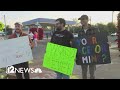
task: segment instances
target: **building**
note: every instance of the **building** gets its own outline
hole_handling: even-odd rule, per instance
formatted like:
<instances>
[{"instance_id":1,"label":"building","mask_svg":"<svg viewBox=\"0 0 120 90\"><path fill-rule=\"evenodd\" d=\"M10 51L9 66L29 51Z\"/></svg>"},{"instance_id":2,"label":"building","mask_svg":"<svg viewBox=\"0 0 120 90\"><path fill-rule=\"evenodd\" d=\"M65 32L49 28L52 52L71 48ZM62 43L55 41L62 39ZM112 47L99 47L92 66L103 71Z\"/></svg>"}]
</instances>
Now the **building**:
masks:
<instances>
[{"instance_id":1,"label":"building","mask_svg":"<svg viewBox=\"0 0 120 90\"><path fill-rule=\"evenodd\" d=\"M39 34L38 32L39 36L39 40L41 40L44 36L48 35L51 36L55 30L55 21L56 19L41 18L36 18L38 19L34 19L32 20L26 21L22 23L24 28L24 31L28 32L31 31L35 31L35 29L36 29L38 30ZM66 20L66 26L68 29L69 31L69 27L76 24L76 22L74 21L70 21ZM36 28L38 28L40 29L38 29ZM43 29L43 33L42 31Z\"/></svg>"},{"instance_id":2,"label":"building","mask_svg":"<svg viewBox=\"0 0 120 90\"><path fill-rule=\"evenodd\" d=\"M29 26L34 25L36 25L36 23L40 24L43 28L45 28L49 26L49 28L50 26L53 31L55 28L55 20L57 19L53 19L43 18L36 18L38 19L34 19L32 20L26 21L22 23L24 27L25 28L29 28ZM66 25L69 29L69 26L76 24L76 22L74 21L70 21L66 20ZM26 30L27 30L28 29L26 29Z\"/></svg>"}]
</instances>

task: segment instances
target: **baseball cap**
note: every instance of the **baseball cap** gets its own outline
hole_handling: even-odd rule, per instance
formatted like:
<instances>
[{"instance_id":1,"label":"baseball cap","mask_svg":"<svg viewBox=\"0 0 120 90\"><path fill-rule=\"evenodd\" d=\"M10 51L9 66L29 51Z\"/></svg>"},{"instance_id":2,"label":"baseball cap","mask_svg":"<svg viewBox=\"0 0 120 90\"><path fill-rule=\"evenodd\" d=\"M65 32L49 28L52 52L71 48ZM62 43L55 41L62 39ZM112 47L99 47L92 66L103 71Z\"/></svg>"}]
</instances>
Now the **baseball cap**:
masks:
<instances>
[{"instance_id":1,"label":"baseball cap","mask_svg":"<svg viewBox=\"0 0 120 90\"><path fill-rule=\"evenodd\" d=\"M23 26L24 25L20 22L16 22L14 25L18 24Z\"/></svg>"},{"instance_id":2,"label":"baseball cap","mask_svg":"<svg viewBox=\"0 0 120 90\"><path fill-rule=\"evenodd\" d=\"M88 19L88 16L87 15L83 15L79 18L78 19L78 20L85 19L89 20Z\"/></svg>"}]
</instances>

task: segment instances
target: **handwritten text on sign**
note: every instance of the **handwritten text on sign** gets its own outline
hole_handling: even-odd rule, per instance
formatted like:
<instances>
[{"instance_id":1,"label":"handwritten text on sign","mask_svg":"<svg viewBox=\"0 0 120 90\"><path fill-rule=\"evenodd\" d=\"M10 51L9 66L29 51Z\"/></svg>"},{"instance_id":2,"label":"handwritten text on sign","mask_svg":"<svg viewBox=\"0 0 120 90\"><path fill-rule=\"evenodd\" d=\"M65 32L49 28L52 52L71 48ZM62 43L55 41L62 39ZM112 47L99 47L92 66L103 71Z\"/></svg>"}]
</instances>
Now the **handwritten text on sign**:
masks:
<instances>
[{"instance_id":1,"label":"handwritten text on sign","mask_svg":"<svg viewBox=\"0 0 120 90\"><path fill-rule=\"evenodd\" d=\"M29 40L28 36L23 36L25 37L20 37L18 38L6 40L0 41L0 48L1 46L0 55L0 68L1 68L17 64L31 60L33 60L32 52L29 44Z\"/></svg>"},{"instance_id":2,"label":"handwritten text on sign","mask_svg":"<svg viewBox=\"0 0 120 90\"><path fill-rule=\"evenodd\" d=\"M77 49L72 48L59 45L51 43L48 43L47 45L46 52L44 58L43 66L52 70L60 72L67 75L72 75L73 67L74 69L74 61L76 56L77 50Z\"/></svg>"},{"instance_id":3,"label":"handwritten text on sign","mask_svg":"<svg viewBox=\"0 0 120 90\"><path fill-rule=\"evenodd\" d=\"M110 58L109 46L107 42L108 42L107 35L104 33L97 33L96 35L86 36L82 36L74 39L73 42L73 47L77 48L78 50L77 55L77 59L80 64L104 64L111 63Z\"/></svg>"}]
</instances>

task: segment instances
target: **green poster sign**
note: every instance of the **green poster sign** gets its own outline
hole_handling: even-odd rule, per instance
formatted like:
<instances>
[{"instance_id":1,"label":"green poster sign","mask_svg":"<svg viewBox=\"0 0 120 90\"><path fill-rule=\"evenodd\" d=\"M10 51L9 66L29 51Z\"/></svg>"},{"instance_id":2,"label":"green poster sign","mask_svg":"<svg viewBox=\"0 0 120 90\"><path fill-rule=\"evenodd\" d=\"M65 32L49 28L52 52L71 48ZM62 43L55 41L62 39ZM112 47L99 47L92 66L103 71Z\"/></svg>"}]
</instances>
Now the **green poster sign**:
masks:
<instances>
[{"instance_id":1,"label":"green poster sign","mask_svg":"<svg viewBox=\"0 0 120 90\"><path fill-rule=\"evenodd\" d=\"M73 70L74 66L75 59L76 57L77 49L63 46L51 43L48 43L47 45L46 52L44 56L43 66L50 69L67 75L72 75Z\"/></svg>"}]
</instances>

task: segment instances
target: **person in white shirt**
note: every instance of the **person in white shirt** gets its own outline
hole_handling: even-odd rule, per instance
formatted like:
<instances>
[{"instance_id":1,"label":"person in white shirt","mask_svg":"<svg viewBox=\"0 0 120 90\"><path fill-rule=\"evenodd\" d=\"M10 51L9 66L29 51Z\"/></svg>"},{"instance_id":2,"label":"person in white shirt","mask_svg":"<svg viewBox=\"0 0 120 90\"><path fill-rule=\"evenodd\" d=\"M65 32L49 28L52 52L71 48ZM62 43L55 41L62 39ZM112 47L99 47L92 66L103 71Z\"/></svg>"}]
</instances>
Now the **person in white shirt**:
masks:
<instances>
[{"instance_id":1,"label":"person in white shirt","mask_svg":"<svg viewBox=\"0 0 120 90\"><path fill-rule=\"evenodd\" d=\"M34 39L34 35L31 31L29 34L31 40L33 41Z\"/></svg>"}]
</instances>

